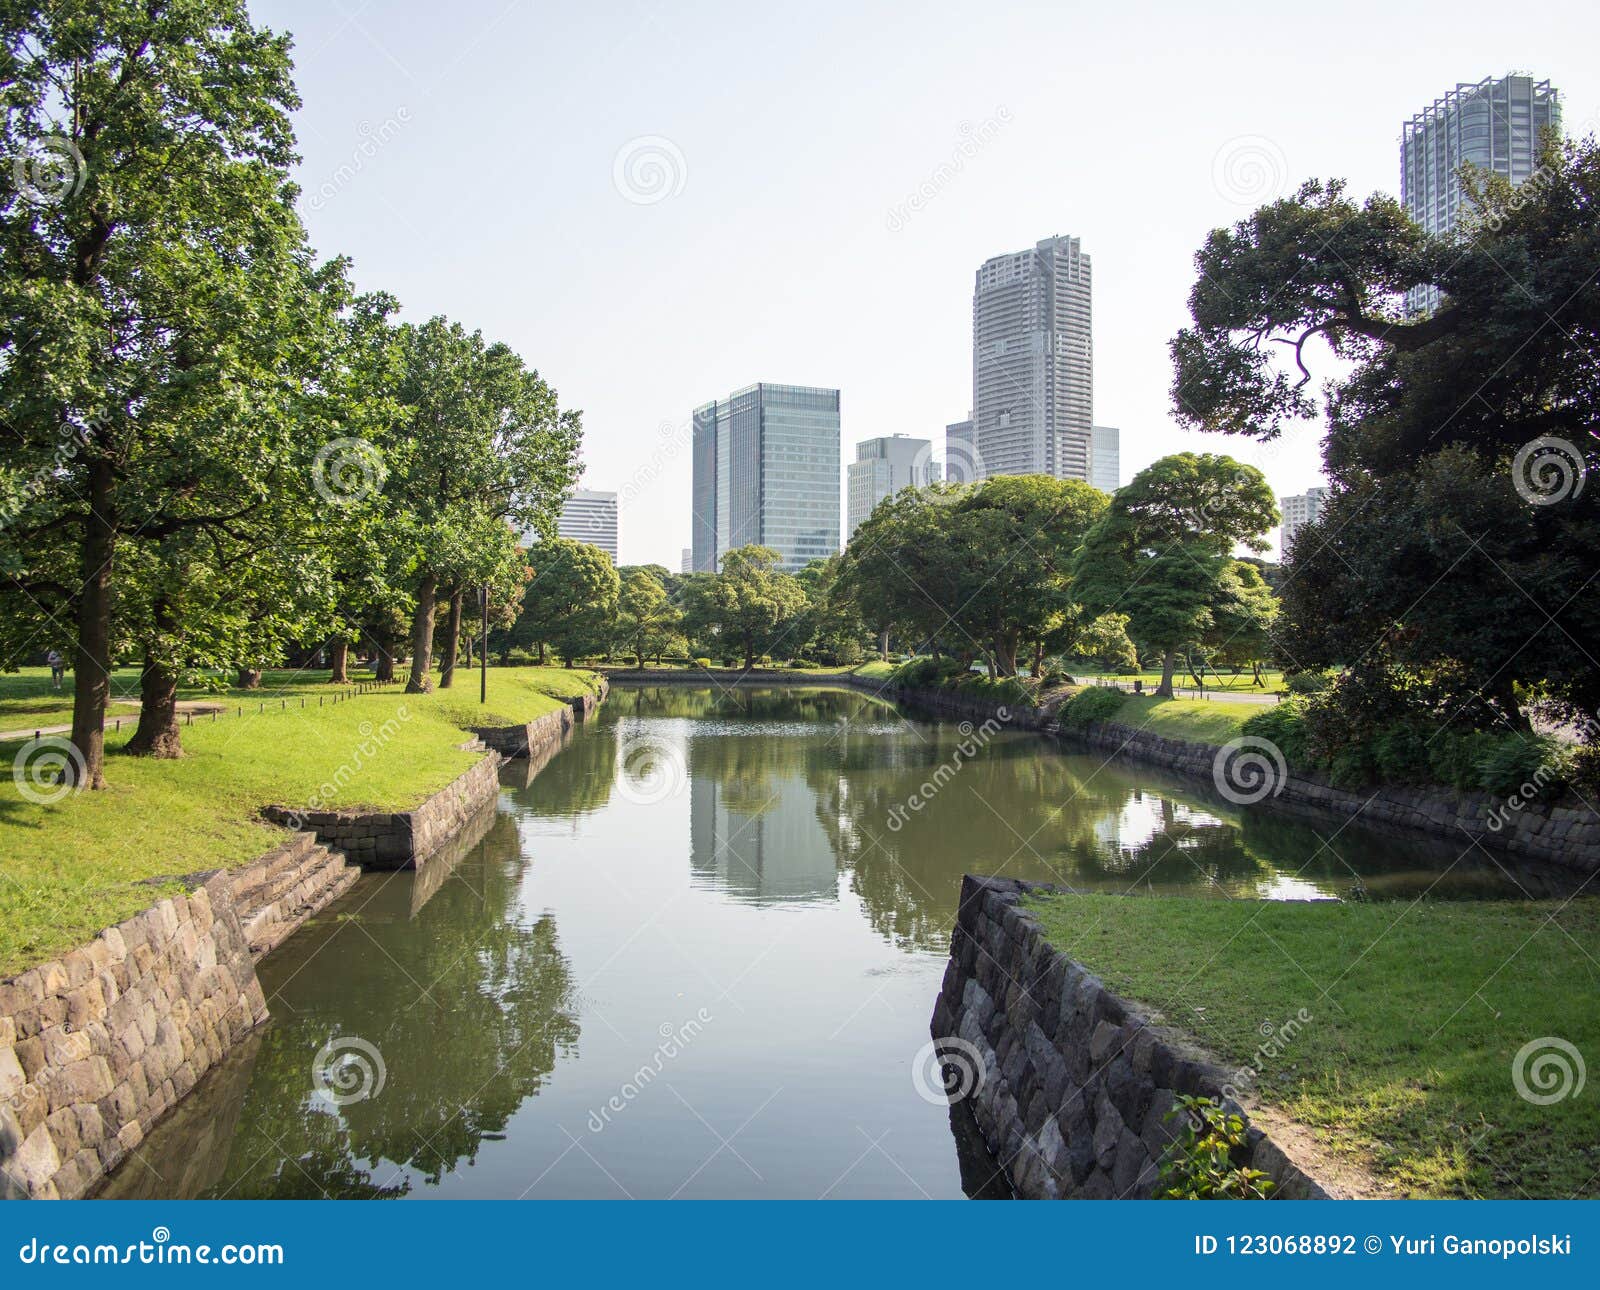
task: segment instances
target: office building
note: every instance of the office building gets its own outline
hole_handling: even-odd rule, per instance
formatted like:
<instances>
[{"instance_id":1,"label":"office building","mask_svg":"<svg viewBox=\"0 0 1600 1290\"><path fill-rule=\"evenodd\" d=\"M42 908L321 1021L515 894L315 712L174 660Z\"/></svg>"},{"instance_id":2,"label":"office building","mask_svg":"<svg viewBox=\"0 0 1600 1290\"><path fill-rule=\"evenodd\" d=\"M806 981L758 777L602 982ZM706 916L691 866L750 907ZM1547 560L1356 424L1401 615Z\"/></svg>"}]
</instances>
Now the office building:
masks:
<instances>
[{"instance_id":1,"label":"office building","mask_svg":"<svg viewBox=\"0 0 1600 1290\"><path fill-rule=\"evenodd\" d=\"M1401 140L1401 196L1408 215L1429 233L1448 236L1471 212L1458 175L1464 163L1504 176L1516 185L1531 179L1538 168L1541 131L1560 128L1560 95L1550 84L1527 75L1513 75L1460 84L1403 124ZM1406 297L1410 312L1429 312L1439 305L1440 293L1436 286L1414 288Z\"/></svg>"},{"instance_id":2,"label":"office building","mask_svg":"<svg viewBox=\"0 0 1600 1290\"><path fill-rule=\"evenodd\" d=\"M955 483L974 483L982 478L981 464L976 445L973 421L970 412L968 419L946 425L945 430L945 454L942 476L945 481Z\"/></svg>"},{"instance_id":3,"label":"office building","mask_svg":"<svg viewBox=\"0 0 1600 1290\"><path fill-rule=\"evenodd\" d=\"M1120 486L1120 430L1114 427L1094 426L1092 430L1091 479L1093 486L1108 494L1115 493Z\"/></svg>"},{"instance_id":4,"label":"office building","mask_svg":"<svg viewBox=\"0 0 1600 1290\"><path fill-rule=\"evenodd\" d=\"M989 259L977 270L973 303L973 414L976 449L984 476L1033 472L1088 481L1091 473L1093 398L1091 262L1077 238L1058 236L1042 240L1033 249Z\"/></svg>"},{"instance_id":5,"label":"office building","mask_svg":"<svg viewBox=\"0 0 1600 1290\"><path fill-rule=\"evenodd\" d=\"M609 554L615 564L619 558L618 515L618 493L577 489L563 506L558 521L557 530L560 537L597 546Z\"/></svg>"},{"instance_id":6,"label":"office building","mask_svg":"<svg viewBox=\"0 0 1600 1290\"><path fill-rule=\"evenodd\" d=\"M939 466L933 459L933 446L930 440L897 435L866 440L857 445L856 460L847 467L847 542L879 502L908 487L922 487L940 478Z\"/></svg>"},{"instance_id":7,"label":"office building","mask_svg":"<svg viewBox=\"0 0 1600 1290\"><path fill-rule=\"evenodd\" d=\"M811 561L838 553L840 533L840 401L839 390L763 383L740 389L725 400L706 404L693 412L692 558L695 571L714 572L725 552L754 542L777 550L784 570L795 573Z\"/></svg>"},{"instance_id":8,"label":"office building","mask_svg":"<svg viewBox=\"0 0 1600 1290\"><path fill-rule=\"evenodd\" d=\"M692 548L686 547L681 549L680 573L687 574L693 571L693 561Z\"/></svg>"},{"instance_id":9,"label":"office building","mask_svg":"<svg viewBox=\"0 0 1600 1290\"><path fill-rule=\"evenodd\" d=\"M1280 535L1280 560L1287 554L1296 533L1302 526L1315 520L1319 517L1328 497L1328 489L1324 487L1311 487L1304 494L1283 497L1278 500L1282 516Z\"/></svg>"}]
</instances>

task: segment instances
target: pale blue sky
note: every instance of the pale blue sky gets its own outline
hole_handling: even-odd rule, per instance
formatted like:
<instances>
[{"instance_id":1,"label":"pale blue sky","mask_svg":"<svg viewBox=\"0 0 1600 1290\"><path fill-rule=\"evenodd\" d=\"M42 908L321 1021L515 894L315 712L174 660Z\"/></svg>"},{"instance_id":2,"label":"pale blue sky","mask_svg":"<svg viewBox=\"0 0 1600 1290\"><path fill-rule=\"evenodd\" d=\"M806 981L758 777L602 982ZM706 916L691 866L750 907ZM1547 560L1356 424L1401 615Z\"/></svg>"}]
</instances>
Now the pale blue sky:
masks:
<instances>
[{"instance_id":1,"label":"pale blue sky","mask_svg":"<svg viewBox=\"0 0 1600 1290\"><path fill-rule=\"evenodd\" d=\"M504 0L252 0L256 21L295 33L304 215L318 251L352 256L359 286L395 292L413 319L443 313L515 346L585 416L585 486L622 491L622 561L676 564L690 534L687 420L693 406L759 380L840 387L845 461L860 439L899 431L937 439L969 406L972 273L981 261L1057 233L1080 236L1095 265L1096 421L1121 427L1123 478L1158 456L1187 448L1230 452L1261 464L1280 493L1319 482L1315 428L1274 449L1176 430L1169 413L1167 340L1184 321L1194 253L1208 231L1312 175L1348 177L1355 192L1397 191L1399 124L1457 82L1522 69L1561 88L1568 130L1600 118L1600 11L1591 3L1361 3L1287 8L1252 4L509 4ZM641 138L668 168L658 191L647 169L618 182L618 153Z\"/></svg>"}]
</instances>

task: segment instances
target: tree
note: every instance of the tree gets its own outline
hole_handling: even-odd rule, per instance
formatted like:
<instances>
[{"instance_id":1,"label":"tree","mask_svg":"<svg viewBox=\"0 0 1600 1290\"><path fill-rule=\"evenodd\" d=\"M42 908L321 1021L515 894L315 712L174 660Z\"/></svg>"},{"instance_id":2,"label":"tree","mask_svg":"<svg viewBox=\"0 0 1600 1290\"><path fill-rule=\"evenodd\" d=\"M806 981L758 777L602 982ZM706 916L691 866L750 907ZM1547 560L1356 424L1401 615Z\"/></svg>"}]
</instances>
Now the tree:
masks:
<instances>
[{"instance_id":1,"label":"tree","mask_svg":"<svg viewBox=\"0 0 1600 1290\"><path fill-rule=\"evenodd\" d=\"M1262 663L1274 654L1276 647L1273 631L1279 612L1278 602L1255 563L1235 559L1222 569L1212 610L1212 628L1200 641L1215 663L1237 668L1250 667L1255 685L1265 686L1261 673Z\"/></svg>"},{"instance_id":2,"label":"tree","mask_svg":"<svg viewBox=\"0 0 1600 1290\"><path fill-rule=\"evenodd\" d=\"M240 0L199 4L141 0L103 0L92 13L70 6L10 5L0 12L6 86L0 149L31 182L5 188L0 206L0 413L8 464L29 499L10 529L0 568L6 640L13 648L42 621L65 615L75 622L73 743L81 762L71 770L77 782L102 787L104 722L113 652L118 545L126 539L165 540L184 530L221 530L251 513L281 482L293 428L281 398L306 361L300 345L307 314L309 258L293 208L287 169L294 154L289 112L297 106L286 37L253 27Z\"/></svg>"},{"instance_id":3,"label":"tree","mask_svg":"<svg viewBox=\"0 0 1600 1290\"><path fill-rule=\"evenodd\" d=\"M721 568L710 587L710 606L720 638L736 644L743 652L745 670L753 668L756 656L768 652L784 639L785 626L806 608L805 593L795 578L778 569L779 554L770 548L752 544L731 550L722 557Z\"/></svg>"},{"instance_id":4,"label":"tree","mask_svg":"<svg viewBox=\"0 0 1600 1290\"><path fill-rule=\"evenodd\" d=\"M1297 539L1284 573L1284 644L1299 666L1394 667L1455 678L1450 685L1489 698L1502 719L1525 726L1517 691L1542 692L1588 712L1600 703L1600 676L1587 643L1600 635L1600 598L1577 594L1600 538L1600 489L1583 487L1600 467L1592 414L1600 395L1600 299L1591 287L1600 266L1600 151L1593 139L1560 145L1548 138L1535 177L1520 188L1470 168L1464 179L1469 208L1459 237L1429 238L1387 197L1354 204L1339 183L1312 182L1228 230L1215 231L1197 256L1191 325L1174 339L1174 406L1180 419L1201 430L1273 438L1292 420L1322 414L1331 497L1321 520ZM1321 344L1346 361L1320 405L1308 392ZM1426 318L1405 313L1405 292L1429 284L1444 291L1443 305Z\"/></svg>"},{"instance_id":5,"label":"tree","mask_svg":"<svg viewBox=\"0 0 1600 1290\"><path fill-rule=\"evenodd\" d=\"M1216 627L1215 611L1242 575L1236 573L1225 587L1235 546L1264 550L1263 535L1279 518L1271 490L1259 470L1219 455L1183 453L1158 460L1141 472L1112 498L1108 510L1089 532L1075 563L1072 595L1091 617L1114 612L1127 615L1129 635L1142 647L1158 651L1162 658L1162 677L1155 694L1171 698L1173 673L1179 651L1200 641Z\"/></svg>"},{"instance_id":6,"label":"tree","mask_svg":"<svg viewBox=\"0 0 1600 1290\"><path fill-rule=\"evenodd\" d=\"M645 568L629 571L621 587L617 620L618 637L632 650L637 665L642 668L646 657L659 654L674 639L681 614L670 602L666 589L656 577Z\"/></svg>"},{"instance_id":7,"label":"tree","mask_svg":"<svg viewBox=\"0 0 1600 1290\"><path fill-rule=\"evenodd\" d=\"M430 690L435 621L441 590L457 625L464 588L490 580L505 556L503 532L509 523L516 532L550 535L560 503L577 478L576 450L581 436L579 414L559 411L555 393L506 346L486 343L480 334L439 317L403 331L406 359L399 395L408 412L406 444L391 463L394 486L410 517L411 585L414 601L408 693Z\"/></svg>"},{"instance_id":8,"label":"tree","mask_svg":"<svg viewBox=\"0 0 1600 1290\"><path fill-rule=\"evenodd\" d=\"M538 642L542 663L546 645L554 648L570 666L580 655L601 647L617 613L620 586L617 571L608 554L597 547L563 538L543 538L527 552L527 561L533 572L523 596L522 619L530 622L530 639Z\"/></svg>"}]
</instances>

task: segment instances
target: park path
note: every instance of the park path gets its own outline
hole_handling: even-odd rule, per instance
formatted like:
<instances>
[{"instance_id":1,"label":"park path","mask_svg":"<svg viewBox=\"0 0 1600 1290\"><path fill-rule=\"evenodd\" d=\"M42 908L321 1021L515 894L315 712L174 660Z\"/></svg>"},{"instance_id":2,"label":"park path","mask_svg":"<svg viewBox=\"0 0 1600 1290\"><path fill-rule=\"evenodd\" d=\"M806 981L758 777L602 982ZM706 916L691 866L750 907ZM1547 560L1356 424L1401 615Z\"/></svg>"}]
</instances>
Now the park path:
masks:
<instances>
[{"instance_id":1,"label":"park path","mask_svg":"<svg viewBox=\"0 0 1600 1290\"><path fill-rule=\"evenodd\" d=\"M70 723L47 725L36 725L8 731L0 731L0 742L23 741L42 736L69 733L71 729ZM203 713L223 711L224 705L205 700L180 700L177 705L178 712ZM130 712L108 713L104 725L105 729L115 727L121 720L137 715L140 705L138 700L116 701L117 706L129 708Z\"/></svg>"}]
</instances>

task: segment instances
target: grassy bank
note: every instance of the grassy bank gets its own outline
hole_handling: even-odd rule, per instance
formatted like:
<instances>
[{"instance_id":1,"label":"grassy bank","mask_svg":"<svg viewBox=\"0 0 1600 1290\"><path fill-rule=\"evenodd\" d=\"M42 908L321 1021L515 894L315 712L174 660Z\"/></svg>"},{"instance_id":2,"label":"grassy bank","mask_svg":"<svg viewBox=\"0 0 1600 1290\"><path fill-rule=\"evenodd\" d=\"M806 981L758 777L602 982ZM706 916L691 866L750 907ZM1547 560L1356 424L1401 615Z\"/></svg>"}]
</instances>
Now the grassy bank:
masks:
<instances>
[{"instance_id":1,"label":"grassy bank","mask_svg":"<svg viewBox=\"0 0 1600 1290\"><path fill-rule=\"evenodd\" d=\"M73 793L45 805L23 797L14 772L25 743L0 743L0 977L83 942L103 927L129 916L179 884L146 885L148 880L249 862L283 838L284 831L259 819L268 804L403 810L450 782L481 755L460 750L467 725L517 725L555 709L593 684L593 674L556 668L490 669L488 704L478 705L478 677L461 677L456 688L424 696L406 695L400 685L318 708L314 684L302 675L294 686L220 695L226 714L199 718L183 730L185 757L161 762L123 754L133 723L107 735L106 791ZM348 784L343 791L323 791L343 766Z\"/></svg>"},{"instance_id":2,"label":"grassy bank","mask_svg":"<svg viewBox=\"0 0 1600 1290\"><path fill-rule=\"evenodd\" d=\"M1512 1065L1526 1044L1543 1041L1534 1051L1561 1056L1550 1039L1565 1041L1593 1062L1600 1053L1600 898L1551 903L1310 904L1094 896L1056 896L1036 902L1051 942L1101 976L1113 990L1158 1010L1168 1023L1188 1031L1232 1067L1260 1066L1255 1096L1309 1129L1324 1149L1367 1171L1393 1192L1415 1196L1538 1198L1600 1195L1600 1091L1590 1082L1577 1094L1539 1106L1520 1095ZM1539 1094L1538 1062L1526 1057L1522 1085ZM1303 1008L1312 1020L1285 1029ZM1271 1035L1290 1035L1270 1056Z\"/></svg>"}]
</instances>

